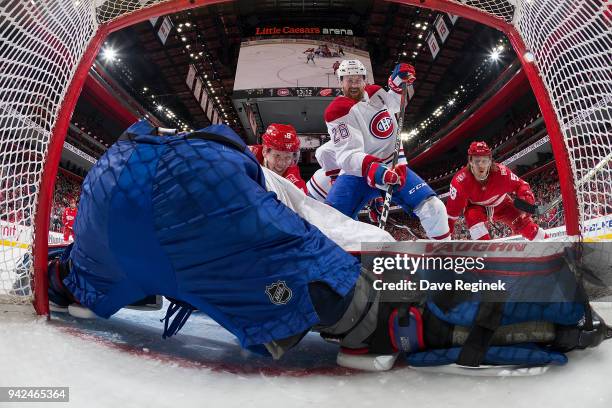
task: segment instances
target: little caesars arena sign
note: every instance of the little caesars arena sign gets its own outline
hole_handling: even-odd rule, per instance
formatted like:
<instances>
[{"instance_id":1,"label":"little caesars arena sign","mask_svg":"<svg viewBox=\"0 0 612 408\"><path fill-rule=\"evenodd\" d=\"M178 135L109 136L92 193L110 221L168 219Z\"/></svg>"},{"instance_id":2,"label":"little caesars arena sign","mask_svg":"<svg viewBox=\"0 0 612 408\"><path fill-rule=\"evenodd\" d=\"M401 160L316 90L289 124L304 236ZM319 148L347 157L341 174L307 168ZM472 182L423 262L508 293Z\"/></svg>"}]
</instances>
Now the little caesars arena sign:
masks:
<instances>
[{"instance_id":1,"label":"little caesars arena sign","mask_svg":"<svg viewBox=\"0 0 612 408\"><path fill-rule=\"evenodd\" d=\"M352 36L354 32L350 29L327 28L315 27L256 27L255 35L275 35L290 34L312 34L335 35L347 35Z\"/></svg>"}]
</instances>

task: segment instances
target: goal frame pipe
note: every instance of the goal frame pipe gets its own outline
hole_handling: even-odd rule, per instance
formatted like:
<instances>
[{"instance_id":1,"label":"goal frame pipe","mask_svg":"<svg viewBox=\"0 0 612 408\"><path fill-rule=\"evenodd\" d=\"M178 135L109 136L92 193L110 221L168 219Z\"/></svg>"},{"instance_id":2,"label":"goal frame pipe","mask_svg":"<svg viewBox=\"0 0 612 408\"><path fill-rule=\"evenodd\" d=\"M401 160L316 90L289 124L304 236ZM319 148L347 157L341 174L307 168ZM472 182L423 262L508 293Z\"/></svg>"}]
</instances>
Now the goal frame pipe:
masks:
<instances>
[{"instance_id":1,"label":"goal frame pipe","mask_svg":"<svg viewBox=\"0 0 612 408\"><path fill-rule=\"evenodd\" d=\"M35 218L35 234L33 242L34 308L38 314L49 315L47 265L48 239L52 198L61 155L70 120L88 73L107 36L111 33L151 18L195 8L230 2L234 0L172 0L128 13L106 23L100 25L87 46L81 58L58 111L58 118L52 130L47 156L42 173ZM515 28L503 20L473 7L447 0L386 0L390 2L435 10L449 13L485 24L502 32L508 37L524 68L540 108L548 131L556 161L560 179L573 179L569 157L557 118L552 105L550 98L535 66L524 59L527 48ZM568 235L579 235L579 217L576 193L573 183L561 183L566 229Z\"/></svg>"},{"instance_id":2,"label":"goal frame pipe","mask_svg":"<svg viewBox=\"0 0 612 408\"><path fill-rule=\"evenodd\" d=\"M460 16L486 25L502 32L507 36L524 69L541 112L547 129L557 168L559 180L574 180L569 153L565 144L559 121L544 83L534 63L525 60L525 54L529 51L519 33L513 25L500 18L476 8L450 0L386 0L390 2L415 6L444 12ZM566 232L568 236L579 236L581 232L579 223L580 217L576 188L573 183L561 183L560 186L564 212Z\"/></svg>"}]
</instances>

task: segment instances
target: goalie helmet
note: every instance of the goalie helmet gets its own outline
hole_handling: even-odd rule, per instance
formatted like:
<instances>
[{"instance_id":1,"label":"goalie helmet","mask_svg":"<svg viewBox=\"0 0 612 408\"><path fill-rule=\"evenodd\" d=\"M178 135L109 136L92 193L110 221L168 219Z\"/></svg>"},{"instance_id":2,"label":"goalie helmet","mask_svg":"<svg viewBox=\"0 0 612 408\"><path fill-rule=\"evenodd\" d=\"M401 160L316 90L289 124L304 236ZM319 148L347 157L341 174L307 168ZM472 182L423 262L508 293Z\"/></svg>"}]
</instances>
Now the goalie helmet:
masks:
<instances>
[{"instance_id":1,"label":"goalie helmet","mask_svg":"<svg viewBox=\"0 0 612 408\"><path fill-rule=\"evenodd\" d=\"M300 140L295 129L292 125L278 124L273 123L269 125L262 137L262 142L263 146L276 150L295 153L299 151L300 145Z\"/></svg>"},{"instance_id":2,"label":"goalie helmet","mask_svg":"<svg viewBox=\"0 0 612 408\"><path fill-rule=\"evenodd\" d=\"M340 64L339 68L338 68L336 73L339 80L342 80L342 77L346 75L361 75L365 78L367 74L367 70L361 61L357 60L343 60Z\"/></svg>"}]
</instances>

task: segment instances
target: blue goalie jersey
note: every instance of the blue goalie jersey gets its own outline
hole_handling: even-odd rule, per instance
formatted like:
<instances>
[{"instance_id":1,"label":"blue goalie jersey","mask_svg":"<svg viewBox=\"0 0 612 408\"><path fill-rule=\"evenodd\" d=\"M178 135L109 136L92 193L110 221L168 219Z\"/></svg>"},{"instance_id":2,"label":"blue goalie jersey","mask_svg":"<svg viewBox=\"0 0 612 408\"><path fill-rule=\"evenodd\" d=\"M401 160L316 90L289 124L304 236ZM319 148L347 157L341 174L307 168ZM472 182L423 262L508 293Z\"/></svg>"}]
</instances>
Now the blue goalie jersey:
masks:
<instances>
[{"instance_id":1,"label":"blue goalie jersey","mask_svg":"<svg viewBox=\"0 0 612 408\"><path fill-rule=\"evenodd\" d=\"M158 294L187 303L206 313L239 338L243 347L251 347L305 332L319 322L308 292L308 283L316 281L325 283L340 296L345 296L352 288L360 272L359 263L318 230L280 202L274 193L266 191L262 170L239 137L226 125L214 125L195 133L172 136L154 136L152 127L145 122L139 122L128 129L90 171L84 181L75 228L76 240L70 255L72 263L71 272L63 282L79 301L100 316L109 317L122 307L146 296Z\"/></svg>"}]
</instances>

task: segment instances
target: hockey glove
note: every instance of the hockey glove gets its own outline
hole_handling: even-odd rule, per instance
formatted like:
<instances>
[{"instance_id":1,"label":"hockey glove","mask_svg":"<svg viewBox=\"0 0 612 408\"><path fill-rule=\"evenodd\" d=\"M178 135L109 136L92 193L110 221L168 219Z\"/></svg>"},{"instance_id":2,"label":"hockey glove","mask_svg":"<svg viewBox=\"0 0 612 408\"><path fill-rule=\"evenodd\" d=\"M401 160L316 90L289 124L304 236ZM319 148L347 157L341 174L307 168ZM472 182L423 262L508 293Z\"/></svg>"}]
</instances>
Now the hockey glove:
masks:
<instances>
[{"instance_id":1,"label":"hockey glove","mask_svg":"<svg viewBox=\"0 0 612 408\"><path fill-rule=\"evenodd\" d=\"M522 186L517 192L517 197L522 200L528 203L529 204L534 205L535 203L535 198L533 193L529 188L528 186Z\"/></svg>"},{"instance_id":2,"label":"hockey glove","mask_svg":"<svg viewBox=\"0 0 612 408\"><path fill-rule=\"evenodd\" d=\"M388 85L393 91L397 93L401 93L401 83L403 82L409 85L413 83L416 79L416 73L415 69L411 64L401 63L396 65L388 81Z\"/></svg>"},{"instance_id":3,"label":"hockey glove","mask_svg":"<svg viewBox=\"0 0 612 408\"><path fill-rule=\"evenodd\" d=\"M406 182L407 172L407 165L403 164L401 164L396 166L393 170L399 176L400 180L399 186L397 190L401 190L404 186Z\"/></svg>"},{"instance_id":4,"label":"hockey glove","mask_svg":"<svg viewBox=\"0 0 612 408\"><path fill-rule=\"evenodd\" d=\"M369 209L368 213L368 217L371 223L378 224L380 216L382 213L384 202L384 198L378 197L371 200L368 205Z\"/></svg>"},{"instance_id":5,"label":"hockey glove","mask_svg":"<svg viewBox=\"0 0 612 408\"><path fill-rule=\"evenodd\" d=\"M383 164L378 162L375 162L370 164L368 169L366 173L366 180L368 185L375 188L386 190L388 185L395 185L400 184L401 180L399 175L395 171L391 170Z\"/></svg>"}]
</instances>

